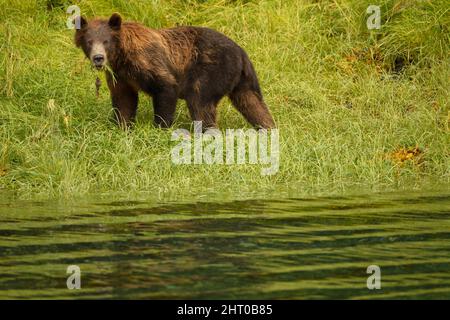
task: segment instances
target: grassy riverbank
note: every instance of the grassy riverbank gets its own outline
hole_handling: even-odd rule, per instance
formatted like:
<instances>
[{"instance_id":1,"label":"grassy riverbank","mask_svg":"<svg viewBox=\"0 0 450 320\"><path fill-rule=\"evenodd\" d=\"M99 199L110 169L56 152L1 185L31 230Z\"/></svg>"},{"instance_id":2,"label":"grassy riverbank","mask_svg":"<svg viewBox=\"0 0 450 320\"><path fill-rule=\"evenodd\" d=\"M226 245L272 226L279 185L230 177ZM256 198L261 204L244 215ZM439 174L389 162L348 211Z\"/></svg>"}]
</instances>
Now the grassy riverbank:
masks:
<instances>
[{"instance_id":1,"label":"grassy riverbank","mask_svg":"<svg viewBox=\"0 0 450 320\"><path fill-rule=\"evenodd\" d=\"M260 190L268 191L292 187L304 190L340 190L357 186L371 188L416 187L431 181L450 183L450 110L449 101L450 57L450 16L447 0L419 1L373 1L347 0L325 1L274 0L256 1L125 1L52 1L57 5L49 11L46 1L0 0L0 166L0 190L13 190L25 197L33 195L67 197L106 192L135 192L196 194L207 191L236 193ZM82 52L73 45L73 31L66 28L66 6L77 3L86 16L108 16L116 10L129 20L137 20L155 28L183 25L199 25L211 27L227 34L247 50L256 67L266 99L280 130L280 170L275 176L260 176L261 165L209 165L175 166L170 160L171 132L153 128L151 100L141 96L136 128L127 132L120 131L108 121L111 106L106 85L102 86L99 98L95 97L96 72L92 71ZM225 99L221 104L219 125L222 129L249 127ZM366 26L368 4L380 4L382 15L382 29L369 31ZM190 128L190 120L184 103L180 101L175 128Z\"/></svg>"}]
</instances>

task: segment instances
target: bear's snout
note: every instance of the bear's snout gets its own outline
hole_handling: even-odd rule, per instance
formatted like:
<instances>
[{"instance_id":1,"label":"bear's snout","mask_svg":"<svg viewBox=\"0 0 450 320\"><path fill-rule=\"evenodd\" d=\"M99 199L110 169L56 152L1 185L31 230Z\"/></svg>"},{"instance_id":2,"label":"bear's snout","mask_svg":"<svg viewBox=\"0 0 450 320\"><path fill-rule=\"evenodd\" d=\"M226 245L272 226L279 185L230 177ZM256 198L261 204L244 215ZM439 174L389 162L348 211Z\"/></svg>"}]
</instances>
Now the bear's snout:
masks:
<instances>
[{"instance_id":1,"label":"bear's snout","mask_svg":"<svg viewBox=\"0 0 450 320\"><path fill-rule=\"evenodd\" d=\"M107 62L107 57L105 48L103 44L98 42L94 43L91 49L90 56L92 63L96 69L101 69L104 67Z\"/></svg>"},{"instance_id":2,"label":"bear's snout","mask_svg":"<svg viewBox=\"0 0 450 320\"><path fill-rule=\"evenodd\" d=\"M98 54L93 57L93 62L95 66L95 67L99 68L103 67L103 62L104 64L105 59L104 55L100 54Z\"/></svg>"}]
</instances>

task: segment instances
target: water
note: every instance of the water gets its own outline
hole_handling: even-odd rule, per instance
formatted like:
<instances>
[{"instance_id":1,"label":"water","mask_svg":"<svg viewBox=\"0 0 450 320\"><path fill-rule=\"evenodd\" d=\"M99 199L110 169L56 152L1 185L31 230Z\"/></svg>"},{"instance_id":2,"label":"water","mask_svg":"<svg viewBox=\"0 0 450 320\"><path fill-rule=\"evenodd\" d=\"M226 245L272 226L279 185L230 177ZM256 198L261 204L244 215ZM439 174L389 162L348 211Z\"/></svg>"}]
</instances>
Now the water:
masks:
<instances>
[{"instance_id":1,"label":"water","mask_svg":"<svg viewBox=\"0 0 450 320\"><path fill-rule=\"evenodd\" d=\"M69 206L54 202L0 201L0 298L99 298L152 299L156 298L235 299L265 299L376 298L413 299L450 298L450 190L429 192L384 193L343 197L325 197L264 199L189 203L132 201L88 201ZM69 265L78 265L81 270L81 290L68 290L66 269ZM381 290L368 290L366 282L369 275L365 272L369 265L378 265L381 270Z\"/></svg>"}]
</instances>

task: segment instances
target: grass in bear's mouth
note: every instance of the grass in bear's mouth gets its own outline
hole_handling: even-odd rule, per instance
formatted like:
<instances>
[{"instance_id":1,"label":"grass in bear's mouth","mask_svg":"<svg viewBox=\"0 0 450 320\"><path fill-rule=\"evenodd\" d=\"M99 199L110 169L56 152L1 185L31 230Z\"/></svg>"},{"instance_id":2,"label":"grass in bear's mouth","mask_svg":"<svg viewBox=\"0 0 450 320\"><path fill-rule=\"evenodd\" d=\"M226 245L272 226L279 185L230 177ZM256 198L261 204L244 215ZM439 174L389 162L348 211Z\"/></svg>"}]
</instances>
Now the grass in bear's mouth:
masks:
<instances>
[{"instance_id":1,"label":"grass in bear's mouth","mask_svg":"<svg viewBox=\"0 0 450 320\"><path fill-rule=\"evenodd\" d=\"M78 196L99 192L149 192L153 194L175 193L179 195L198 194L202 192L236 193L294 188L299 191L347 189L357 185L369 188L418 187L429 181L448 184L450 180L449 91L450 65L449 52L450 42L448 4L446 0L426 1L378 1L383 14L381 31L368 31L365 24L367 6L374 1L346 0L327 2L275 0L225 2L220 0L207 1L114 1L83 1L77 2L86 16L108 16L117 10L128 20L136 20L155 28L179 25L204 25L225 33L245 48L256 67L265 97L280 130L280 172L273 176L261 177L259 165L216 165L174 166L170 160L171 131L154 128L150 98L141 95L137 122L133 129L122 132L110 122L111 106L107 86L101 86L99 99L95 97L96 72L73 43L73 31L65 28L67 16L63 7L48 10L44 1L0 0L0 106L0 189L15 190L22 196ZM249 126L225 99L221 104L219 126L223 129ZM397 153L408 157L413 146L420 146L420 166L414 161L404 160L401 165L384 155ZM174 127L190 128L190 120L185 104L180 102Z\"/></svg>"}]
</instances>

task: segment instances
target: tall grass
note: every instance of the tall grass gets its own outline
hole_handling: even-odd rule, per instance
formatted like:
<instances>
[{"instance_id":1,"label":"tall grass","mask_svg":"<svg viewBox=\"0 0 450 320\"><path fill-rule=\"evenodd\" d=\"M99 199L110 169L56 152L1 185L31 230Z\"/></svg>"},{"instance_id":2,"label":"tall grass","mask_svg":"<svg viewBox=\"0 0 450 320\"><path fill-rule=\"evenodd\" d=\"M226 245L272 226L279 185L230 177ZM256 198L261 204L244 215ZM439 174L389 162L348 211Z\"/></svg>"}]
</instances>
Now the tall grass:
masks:
<instances>
[{"instance_id":1,"label":"tall grass","mask_svg":"<svg viewBox=\"0 0 450 320\"><path fill-rule=\"evenodd\" d=\"M450 115L448 82L450 78L449 8L446 0L378 0L382 13L382 29L369 31L365 24L367 6L374 2L363 0L306 1L292 0L230 1L222 0L200 1L189 0L143 1L133 0L51 1L51 7L46 0L0 0L0 185L4 190L14 190L22 196L78 196L100 192L149 192L153 194L175 193L186 196L210 191L219 193L281 190L287 188L298 190L340 190L356 186L369 188L404 187L420 187L428 181L450 183L449 123ZM170 162L171 131L153 128L151 100L141 96L136 127L124 133L108 121L111 107L107 87L102 86L99 99L95 98L95 73L81 52L73 44L73 31L66 29L66 7L71 4L78 4L86 16L108 16L116 10L129 20L136 20L155 28L183 25L203 25L224 32L244 47L255 64L265 96L280 129L281 166L278 175L260 177L260 167L252 165L213 165L175 166ZM220 128L249 127L225 99L220 105ZM400 149L419 146L422 152L421 161L393 161L390 155ZM174 127L190 128L190 120L184 103L180 102Z\"/></svg>"}]
</instances>

